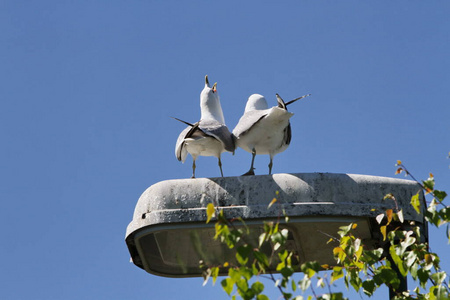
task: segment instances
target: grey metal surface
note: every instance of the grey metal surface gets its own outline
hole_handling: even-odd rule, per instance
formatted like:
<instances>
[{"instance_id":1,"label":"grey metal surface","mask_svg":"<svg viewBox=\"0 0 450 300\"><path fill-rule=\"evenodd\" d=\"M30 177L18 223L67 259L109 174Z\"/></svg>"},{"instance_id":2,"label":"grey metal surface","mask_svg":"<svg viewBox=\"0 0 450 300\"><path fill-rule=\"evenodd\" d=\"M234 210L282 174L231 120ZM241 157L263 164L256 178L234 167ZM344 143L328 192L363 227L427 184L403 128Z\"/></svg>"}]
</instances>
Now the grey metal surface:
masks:
<instances>
[{"instance_id":1,"label":"grey metal surface","mask_svg":"<svg viewBox=\"0 0 450 300\"><path fill-rule=\"evenodd\" d=\"M178 222L204 222L206 218L205 208L209 202L223 208L230 217L240 216L249 219L277 217L279 213L279 205L273 205L269 210L267 206L275 196L289 216L357 216L374 217L386 209L395 207L394 201L382 199L386 194L391 193L396 197L399 207L403 209L405 220L417 221L422 222L423 215L418 215L410 204L411 196L421 190L415 181L366 175L322 173L296 173L294 174L282 174L230 177L167 180L154 184L143 193L136 206L133 218L127 229L127 236L137 229L150 225Z\"/></svg>"}]
</instances>

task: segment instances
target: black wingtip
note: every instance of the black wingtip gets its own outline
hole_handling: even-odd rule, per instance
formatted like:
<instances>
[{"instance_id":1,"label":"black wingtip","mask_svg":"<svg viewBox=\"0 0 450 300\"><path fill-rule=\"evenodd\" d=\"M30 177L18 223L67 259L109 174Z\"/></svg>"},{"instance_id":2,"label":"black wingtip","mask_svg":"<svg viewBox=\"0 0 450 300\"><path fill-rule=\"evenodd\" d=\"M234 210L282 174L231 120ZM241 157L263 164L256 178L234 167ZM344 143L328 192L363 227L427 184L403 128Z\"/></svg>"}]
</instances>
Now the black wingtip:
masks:
<instances>
[{"instance_id":1,"label":"black wingtip","mask_svg":"<svg viewBox=\"0 0 450 300\"><path fill-rule=\"evenodd\" d=\"M286 106L291 104L295 102L311 95L312 94L308 94L304 95L298 98L292 100L286 103Z\"/></svg>"},{"instance_id":2,"label":"black wingtip","mask_svg":"<svg viewBox=\"0 0 450 300\"><path fill-rule=\"evenodd\" d=\"M170 117L172 118L189 126L194 127L195 125L188 122L182 120L175 117Z\"/></svg>"}]
</instances>

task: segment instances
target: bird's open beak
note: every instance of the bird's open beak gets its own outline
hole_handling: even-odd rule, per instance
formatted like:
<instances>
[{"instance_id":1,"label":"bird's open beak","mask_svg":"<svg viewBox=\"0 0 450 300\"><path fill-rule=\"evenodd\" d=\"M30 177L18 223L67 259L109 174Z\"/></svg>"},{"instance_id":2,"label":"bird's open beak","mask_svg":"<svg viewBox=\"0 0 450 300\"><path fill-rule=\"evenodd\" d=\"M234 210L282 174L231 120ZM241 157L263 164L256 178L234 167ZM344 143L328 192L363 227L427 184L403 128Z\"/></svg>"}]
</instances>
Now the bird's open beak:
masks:
<instances>
[{"instance_id":1,"label":"bird's open beak","mask_svg":"<svg viewBox=\"0 0 450 300\"><path fill-rule=\"evenodd\" d=\"M208 75L205 75L205 85L209 87Z\"/></svg>"},{"instance_id":2,"label":"bird's open beak","mask_svg":"<svg viewBox=\"0 0 450 300\"><path fill-rule=\"evenodd\" d=\"M217 82L215 83L214 84L212 88L213 92L216 92L217 90Z\"/></svg>"}]
</instances>

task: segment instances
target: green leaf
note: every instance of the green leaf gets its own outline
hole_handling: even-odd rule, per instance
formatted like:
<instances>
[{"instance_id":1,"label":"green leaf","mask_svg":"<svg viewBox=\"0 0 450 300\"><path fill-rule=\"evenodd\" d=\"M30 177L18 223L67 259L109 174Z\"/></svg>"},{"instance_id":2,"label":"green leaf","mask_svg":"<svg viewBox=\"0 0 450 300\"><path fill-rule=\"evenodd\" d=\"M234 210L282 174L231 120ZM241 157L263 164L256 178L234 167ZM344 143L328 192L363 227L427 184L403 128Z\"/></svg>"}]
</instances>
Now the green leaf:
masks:
<instances>
[{"instance_id":1,"label":"green leaf","mask_svg":"<svg viewBox=\"0 0 450 300\"><path fill-rule=\"evenodd\" d=\"M286 267L286 263L283 261L282 261L277 265L276 269L277 271L281 271L282 269Z\"/></svg>"},{"instance_id":2,"label":"green leaf","mask_svg":"<svg viewBox=\"0 0 450 300\"><path fill-rule=\"evenodd\" d=\"M375 283L372 279L368 279L362 283L363 291L366 295L371 296L373 295L375 288Z\"/></svg>"},{"instance_id":3,"label":"green leaf","mask_svg":"<svg viewBox=\"0 0 450 300\"><path fill-rule=\"evenodd\" d=\"M358 271L354 269L348 269L345 277L353 288L354 288L356 292L358 292L362 285L362 281L359 275L359 271Z\"/></svg>"},{"instance_id":4,"label":"green leaf","mask_svg":"<svg viewBox=\"0 0 450 300\"><path fill-rule=\"evenodd\" d=\"M310 278L311 278L317 273L321 270L321 268L318 262L314 261L310 261L310 262L303 263L301 266L301 271Z\"/></svg>"},{"instance_id":5,"label":"green leaf","mask_svg":"<svg viewBox=\"0 0 450 300\"><path fill-rule=\"evenodd\" d=\"M288 251L284 249L285 250L280 251L278 254L280 261L284 261L288 256Z\"/></svg>"},{"instance_id":6,"label":"green leaf","mask_svg":"<svg viewBox=\"0 0 450 300\"><path fill-rule=\"evenodd\" d=\"M293 281L292 279L291 283L291 287L294 292L297 290L297 285L294 279Z\"/></svg>"},{"instance_id":7,"label":"green leaf","mask_svg":"<svg viewBox=\"0 0 450 300\"><path fill-rule=\"evenodd\" d=\"M363 252L363 247L358 245L357 247L358 249L355 248L356 252L355 250L355 259L358 263ZM356 239L359 240L361 239Z\"/></svg>"},{"instance_id":8,"label":"green leaf","mask_svg":"<svg viewBox=\"0 0 450 300\"><path fill-rule=\"evenodd\" d=\"M219 267L212 267L211 270L211 276L213 281L213 285L214 285L216 281L219 274Z\"/></svg>"},{"instance_id":9,"label":"green leaf","mask_svg":"<svg viewBox=\"0 0 450 300\"><path fill-rule=\"evenodd\" d=\"M342 293L340 292L338 293L332 293L331 296L330 300L343 300L347 298L344 298Z\"/></svg>"},{"instance_id":10,"label":"green leaf","mask_svg":"<svg viewBox=\"0 0 450 300\"><path fill-rule=\"evenodd\" d=\"M226 293L230 296L234 286L234 283L232 279L228 277L221 281L221 283L222 287Z\"/></svg>"},{"instance_id":11,"label":"green leaf","mask_svg":"<svg viewBox=\"0 0 450 300\"><path fill-rule=\"evenodd\" d=\"M419 264L417 263L415 263L410 266L410 273L414 280L417 280L418 274L417 275L418 271L418 268Z\"/></svg>"},{"instance_id":12,"label":"green leaf","mask_svg":"<svg viewBox=\"0 0 450 300\"><path fill-rule=\"evenodd\" d=\"M400 281L396 272L389 267L384 266L382 267L377 268L379 269L374 270L375 275L373 277L374 282L379 286L383 284L389 284L393 286L396 290L399 287Z\"/></svg>"},{"instance_id":13,"label":"green leaf","mask_svg":"<svg viewBox=\"0 0 450 300\"><path fill-rule=\"evenodd\" d=\"M426 288L426 284L428 280L430 277L430 273L429 271L422 268L417 270L417 276L420 282L420 286L423 288Z\"/></svg>"},{"instance_id":14,"label":"green leaf","mask_svg":"<svg viewBox=\"0 0 450 300\"><path fill-rule=\"evenodd\" d=\"M400 243L401 249L401 253L399 254L403 254L406 251L408 247L415 243L416 241L415 237L409 236L404 240L404 241Z\"/></svg>"},{"instance_id":15,"label":"green leaf","mask_svg":"<svg viewBox=\"0 0 450 300\"><path fill-rule=\"evenodd\" d=\"M332 283L337 280L343 277L344 275L343 268L338 266L334 266L336 267L333 267L333 271L331 275L331 283Z\"/></svg>"},{"instance_id":16,"label":"green leaf","mask_svg":"<svg viewBox=\"0 0 450 300\"><path fill-rule=\"evenodd\" d=\"M372 250L368 250L363 252L363 254L361 258L362 261L370 265L372 265L379 261L381 258L383 254L383 249L381 248L377 248L379 249Z\"/></svg>"},{"instance_id":17,"label":"green leaf","mask_svg":"<svg viewBox=\"0 0 450 300\"><path fill-rule=\"evenodd\" d=\"M407 274L408 273L406 269L405 270L404 262L398 255L396 252L396 247L393 245L391 245L389 249L389 252L392 259L398 268L401 274L405 277Z\"/></svg>"},{"instance_id":18,"label":"green leaf","mask_svg":"<svg viewBox=\"0 0 450 300\"><path fill-rule=\"evenodd\" d=\"M419 197L419 191L418 193L412 196L411 199L411 204L418 214L422 213L421 212L421 205Z\"/></svg>"},{"instance_id":19,"label":"green leaf","mask_svg":"<svg viewBox=\"0 0 450 300\"><path fill-rule=\"evenodd\" d=\"M385 226L381 226L380 229L381 234L382 232L383 237L383 241L387 240L386 239L386 233L387 227Z\"/></svg>"},{"instance_id":20,"label":"green leaf","mask_svg":"<svg viewBox=\"0 0 450 300\"><path fill-rule=\"evenodd\" d=\"M410 268L417 260L417 253L416 255L415 251L411 251L407 252L404 258L406 265L406 266Z\"/></svg>"},{"instance_id":21,"label":"green leaf","mask_svg":"<svg viewBox=\"0 0 450 300\"><path fill-rule=\"evenodd\" d=\"M258 294L256 299L259 300L270 300L266 295L260 294Z\"/></svg>"},{"instance_id":22,"label":"green leaf","mask_svg":"<svg viewBox=\"0 0 450 300\"><path fill-rule=\"evenodd\" d=\"M274 222L264 222L264 232L268 235L269 235L273 234Z\"/></svg>"},{"instance_id":23,"label":"green leaf","mask_svg":"<svg viewBox=\"0 0 450 300\"><path fill-rule=\"evenodd\" d=\"M235 283L237 287L240 292L244 292L244 295L245 293L248 289L248 281L246 279L242 278L240 279Z\"/></svg>"},{"instance_id":24,"label":"green leaf","mask_svg":"<svg viewBox=\"0 0 450 300\"><path fill-rule=\"evenodd\" d=\"M439 286L434 286L430 288L430 300L435 300L433 299L440 300L446 300L450 299L448 290L445 286L441 285Z\"/></svg>"},{"instance_id":25,"label":"green leaf","mask_svg":"<svg viewBox=\"0 0 450 300\"><path fill-rule=\"evenodd\" d=\"M352 223L347 226L343 226L339 227L340 231L339 229L338 234L342 237L343 237L348 234L351 229L352 229L353 225L353 223Z\"/></svg>"},{"instance_id":26,"label":"green leaf","mask_svg":"<svg viewBox=\"0 0 450 300\"><path fill-rule=\"evenodd\" d=\"M432 224L438 227L442 224L442 220L439 214L440 213L436 211L436 207L438 203L437 204L436 199L432 199L432 200L429 205L425 214L426 220Z\"/></svg>"},{"instance_id":27,"label":"green leaf","mask_svg":"<svg viewBox=\"0 0 450 300\"><path fill-rule=\"evenodd\" d=\"M239 268L239 274L243 277L248 280L250 280L253 275L252 270L249 268L243 266Z\"/></svg>"},{"instance_id":28,"label":"green leaf","mask_svg":"<svg viewBox=\"0 0 450 300\"><path fill-rule=\"evenodd\" d=\"M248 261L250 254L252 250L251 246L247 244L246 244L237 248L236 258L239 264L244 265L246 265Z\"/></svg>"},{"instance_id":29,"label":"green leaf","mask_svg":"<svg viewBox=\"0 0 450 300\"><path fill-rule=\"evenodd\" d=\"M446 273L444 272L437 272L439 273L435 273L430 276L432 280L433 280L436 285L441 285L445 279L446 277Z\"/></svg>"},{"instance_id":30,"label":"green leaf","mask_svg":"<svg viewBox=\"0 0 450 300\"><path fill-rule=\"evenodd\" d=\"M447 194L445 191L436 190L435 189L433 193L436 198L441 202L446 198Z\"/></svg>"},{"instance_id":31,"label":"green leaf","mask_svg":"<svg viewBox=\"0 0 450 300\"><path fill-rule=\"evenodd\" d=\"M263 267L264 269L268 267L269 266L269 262L267 256L263 253L258 251L254 251L253 254L257 260Z\"/></svg>"},{"instance_id":32,"label":"green leaf","mask_svg":"<svg viewBox=\"0 0 450 300\"><path fill-rule=\"evenodd\" d=\"M395 243L396 239L399 235L399 232L401 231L394 230L387 232L387 236L389 240L391 243L391 244Z\"/></svg>"},{"instance_id":33,"label":"green leaf","mask_svg":"<svg viewBox=\"0 0 450 300\"><path fill-rule=\"evenodd\" d=\"M253 263L252 265L251 263L251 267L252 273L255 277L256 276L260 274L260 272L257 267L256 264L257 263Z\"/></svg>"},{"instance_id":34,"label":"green leaf","mask_svg":"<svg viewBox=\"0 0 450 300\"><path fill-rule=\"evenodd\" d=\"M422 182L423 185L427 193L429 193L433 191L434 190L435 180L434 182L434 177L432 177L430 176L427 180L423 181Z\"/></svg>"},{"instance_id":35,"label":"green leaf","mask_svg":"<svg viewBox=\"0 0 450 300\"><path fill-rule=\"evenodd\" d=\"M273 235L271 236L271 240L275 245L273 246L275 251L278 250L279 247L283 245L285 245L287 238L288 234L288 230L286 229L284 229L280 231L274 231Z\"/></svg>"},{"instance_id":36,"label":"green leaf","mask_svg":"<svg viewBox=\"0 0 450 300\"><path fill-rule=\"evenodd\" d=\"M258 282L254 282L251 287L252 291L257 295L259 294L264 290L264 286L261 282L257 281Z\"/></svg>"},{"instance_id":37,"label":"green leaf","mask_svg":"<svg viewBox=\"0 0 450 300\"><path fill-rule=\"evenodd\" d=\"M447 231L446 232L448 240L448 244L450 244L450 224L447 224Z\"/></svg>"},{"instance_id":38,"label":"green leaf","mask_svg":"<svg viewBox=\"0 0 450 300\"><path fill-rule=\"evenodd\" d=\"M294 272L294 270L290 267L286 267L282 269L281 269L280 273L281 273L283 277L287 278L291 276Z\"/></svg>"},{"instance_id":39,"label":"green leaf","mask_svg":"<svg viewBox=\"0 0 450 300\"><path fill-rule=\"evenodd\" d=\"M206 211L207 215L207 219L206 223L209 223L211 219L214 215L215 211L214 205L211 203L210 202L207 206Z\"/></svg>"},{"instance_id":40,"label":"green leaf","mask_svg":"<svg viewBox=\"0 0 450 300\"><path fill-rule=\"evenodd\" d=\"M413 229L413 231L416 237L416 239L420 240L421 235L420 228L419 226L415 226Z\"/></svg>"},{"instance_id":41,"label":"green leaf","mask_svg":"<svg viewBox=\"0 0 450 300\"><path fill-rule=\"evenodd\" d=\"M316 285L318 287L324 288L325 286L324 279L322 277L318 277L318 279Z\"/></svg>"},{"instance_id":42,"label":"green leaf","mask_svg":"<svg viewBox=\"0 0 450 300\"><path fill-rule=\"evenodd\" d=\"M344 298L342 293L332 293L330 294L324 294L317 297L315 298L318 300L343 300L348 298ZM311 299L313 298L310 295ZM308 300L310 299L308 296Z\"/></svg>"},{"instance_id":43,"label":"green leaf","mask_svg":"<svg viewBox=\"0 0 450 300\"><path fill-rule=\"evenodd\" d=\"M346 254L342 247L336 247L334 248L333 249L333 253L335 257L338 261L338 263L342 263L345 259L346 258Z\"/></svg>"},{"instance_id":44,"label":"green leaf","mask_svg":"<svg viewBox=\"0 0 450 300\"><path fill-rule=\"evenodd\" d=\"M446 207L442 208L439 212L439 214L444 224L445 223L450 222L450 207Z\"/></svg>"},{"instance_id":45,"label":"green leaf","mask_svg":"<svg viewBox=\"0 0 450 300\"><path fill-rule=\"evenodd\" d=\"M225 242L227 236L230 234L229 227L225 224L218 222L215 225L215 229L216 235L215 233L214 239L216 239L220 238L221 242Z\"/></svg>"},{"instance_id":46,"label":"green leaf","mask_svg":"<svg viewBox=\"0 0 450 300\"><path fill-rule=\"evenodd\" d=\"M425 270L429 270L433 267L433 263L434 257L432 254L425 254L424 257L425 263L423 267Z\"/></svg>"},{"instance_id":47,"label":"green leaf","mask_svg":"<svg viewBox=\"0 0 450 300\"><path fill-rule=\"evenodd\" d=\"M228 275L230 279L231 279L233 283L237 282L241 277L241 275L239 271L240 270L233 269L235 268L230 268L228 271Z\"/></svg>"}]
</instances>

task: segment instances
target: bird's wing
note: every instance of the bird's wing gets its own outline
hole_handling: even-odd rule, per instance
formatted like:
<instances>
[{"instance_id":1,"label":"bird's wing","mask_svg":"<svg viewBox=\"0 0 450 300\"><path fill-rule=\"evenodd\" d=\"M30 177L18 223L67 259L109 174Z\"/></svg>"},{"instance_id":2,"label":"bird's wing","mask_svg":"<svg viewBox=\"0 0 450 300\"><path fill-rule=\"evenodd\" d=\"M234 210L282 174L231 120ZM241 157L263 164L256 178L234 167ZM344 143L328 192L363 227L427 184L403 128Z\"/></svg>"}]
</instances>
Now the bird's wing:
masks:
<instances>
[{"instance_id":1,"label":"bird's wing","mask_svg":"<svg viewBox=\"0 0 450 300\"><path fill-rule=\"evenodd\" d=\"M270 109L266 109L268 110L255 110L246 112L240 119L238 123L234 129L233 130L233 135L237 137L237 138L242 135L245 134L262 119L266 116L268 115Z\"/></svg>"},{"instance_id":2,"label":"bird's wing","mask_svg":"<svg viewBox=\"0 0 450 300\"><path fill-rule=\"evenodd\" d=\"M284 129L284 133L283 144L288 145L290 144L292 135L291 126L290 122L287 127Z\"/></svg>"},{"instance_id":3,"label":"bird's wing","mask_svg":"<svg viewBox=\"0 0 450 300\"><path fill-rule=\"evenodd\" d=\"M187 151L185 147L184 148L185 139L190 138L196 138L208 136L199 128L199 122L198 122L194 124L190 124L183 121L179 120L180 121L189 125L189 126L184 129L180 134L177 140L175 150L175 154L178 160L184 162L187 156Z\"/></svg>"},{"instance_id":4,"label":"bird's wing","mask_svg":"<svg viewBox=\"0 0 450 300\"><path fill-rule=\"evenodd\" d=\"M201 120L199 125L199 129L206 135L214 138L221 142L225 150L234 153L235 149L235 143L232 135L226 125L214 120L207 120L205 121Z\"/></svg>"},{"instance_id":5,"label":"bird's wing","mask_svg":"<svg viewBox=\"0 0 450 300\"><path fill-rule=\"evenodd\" d=\"M192 127L188 126L182 131L178 137L176 144L175 151L176 158L180 161L184 162L187 156L187 151L184 146L184 141L186 134L190 131Z\"/></svg>"}]
</instances>

